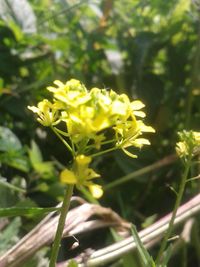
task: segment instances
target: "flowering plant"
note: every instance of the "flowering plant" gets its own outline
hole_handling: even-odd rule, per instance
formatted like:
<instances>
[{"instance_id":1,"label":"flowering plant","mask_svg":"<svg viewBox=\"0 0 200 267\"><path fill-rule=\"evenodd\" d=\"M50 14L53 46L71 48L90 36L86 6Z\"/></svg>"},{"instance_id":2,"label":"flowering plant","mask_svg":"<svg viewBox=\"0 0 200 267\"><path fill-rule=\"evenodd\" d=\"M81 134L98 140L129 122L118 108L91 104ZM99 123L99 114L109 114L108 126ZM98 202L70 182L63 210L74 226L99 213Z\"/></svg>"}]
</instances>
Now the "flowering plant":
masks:
<instances>
[{"instance_id":1,"label":"flowering plant","mask_svg":"<svg viewBox=\"0 0 200 267\"><path fill-rule=\"evenodd\" d=\"M146 115L141 109L145 106L141 101L137 100L131 102L126 94L118 94L112 90L109 91L105 89L93 88L89 90L78 80L72 79L64 83L58 80L54 81L55 86L46 87L53 95L52 103L46 99L38 103L37 107L33 106L28 106L28 108L38 115L37 119L43 126L50 127L71 153L73 158L73 162L70 169L66 168L61 172L60 177L61 182L68 185L61 210L60 218L54 243L49 266L54 267L58 253L59 245L69 204L70 198L73 192L73 186L76 185L78 189L87 186L95 198L101 197L103 192L101 186L93 183L93 179L99 176L89 165L94 157L117 149L121 149L129 156L134 158L138 157L127 149L131 146L140 148L144 145L149 145L150 143L148 139L141 137L144 132L156 132L151 126L146 126L142 120ZM64 130L60 126L64 124Z\"/></svg>"}]
</instances>

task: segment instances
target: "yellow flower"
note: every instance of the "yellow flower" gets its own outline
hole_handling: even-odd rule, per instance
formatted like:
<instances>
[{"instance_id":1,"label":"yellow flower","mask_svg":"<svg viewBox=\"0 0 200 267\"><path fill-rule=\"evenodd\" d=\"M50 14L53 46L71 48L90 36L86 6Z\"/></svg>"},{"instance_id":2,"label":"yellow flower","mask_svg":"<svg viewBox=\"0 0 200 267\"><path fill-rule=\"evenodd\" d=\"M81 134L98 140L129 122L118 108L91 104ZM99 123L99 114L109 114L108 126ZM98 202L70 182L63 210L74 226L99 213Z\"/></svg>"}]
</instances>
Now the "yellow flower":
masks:
<instances>
[{"instance_id":1,"label":"yellow flower","mask_svg":"<svg viewBox=\"0 0 200 267\"><path fill-rule=\"evenodd\" d=\"M176 151L180 158L181 157L185 157L189 155L194 155L200 152L200 132L190 131L184 131L179 133L180 141L181 142L177 142L176 147Z\"/></svg>"},{"instance_id":2,"label":"yellow flower","mask_svg":"<svg viewBox=\"0 0 200 267\"><path fill-rule=\"evenodd\" d=\"M186 143L184 142L177 142L176 147L176 151L180 158L181 157L188 155L188 148Z\"/></svg>"},{"instance_id":3,"label":"yellow flower","mask_svg":"<svg viewBox=\"0 0 200 267\"><path fill-rule=\"evenodd\" d=\"M84 185L88 186L91 184L91 180L100 176L100 175L96 173L93 169L89 168L88 167L91 162L91 157L90 157L83 155L78 155L75 159L71 170L65 169L61 172L60 177L61 182L64 183L80 185Z\"/></svg>"},{"instance_id":4,"label":"yellow flower","mask_svg":"<svg viewBox=\"0 0 200 267\"><path fill-rule=\"evenodd\" d=\"M136 138L134 142L133 140L133 146L137 147L142 148L143 145L150 145L150 141L148 139L142 138L137 138L137 140Z\"/></svg>"},{"instance_id":5,"label":"yellow flower","mask_svg":"<svg viewBox=\"0 0 200 267\"><path fill-rule=\"evenodd\" d=\"M88 186L91 193L94 198L98 199L102 197L103 193L103 191L102 186L95 184L91 184Z\"/></svg>"},{"instance_id":6,"label":"yellow flower","mask_svg":"<svg viewBox=\"0 0 200 267\"><path fill-rule=\"evenodd\" d=\"M60 81L57 80L53 83L59 87L53 87L51 86L46 88L53 93L55 99L56 99L64 103L69 107L66 108L72 107L76 108L77 106L86 103L89 99L90 101L90 95L89 95L87 90L84 85L80 83L80 81L73 79L70 80L64 84Z\"/></svg>"},{"instance_id":7,"label":"yellow flower","mask_svg":"<svg viewBox=\"0 0 200 267\"><path fill-rule=\"evenodd\" d=\"M196 145L200 145L200 132L197 132L193 131L193 135L196 143Z\"/></svg>"},{"instance_id":8,"label":"yellow flower","mask_svg":"<svg viewBox=\"0 0 200 267\"><path fill-rule=\"evenodd\" d=\"M57 103L53 104L49 101L46 99L44 99L44 100L38 103L37 107L33 106L28 106L28 110L29 109L38 115L38 116L37 120L44 126L49 126L58 124L60 121L58 110L58 105Z\"/></svg>"},{"instance_id":9,"label":"yellow flower","mask_svg":"<svg viewBox=\"0 0 200 267\"><path fill-rule=\"evenodd\" d=\"M61 121L66 124L66 132L60 131L64 136L68 136L71 142L73 147L79 151L79 147L84 153L84 148L88 149L87 144L91 148L100 149L103 144L109 143L113 145L115 143L106 139L107 136L114 140L114 137L106 134L107 129L113 129L116 139L115 145L119 148L123 149L125 153L130 154L126 149L131 146L140 147L151 143L149 141L141 136L145 132L156 132L153 128L144 124L142 120L137 119L138 117L143 118L147 115L141 110L145 105L141 101L137 100L131 102L129 98L126 94L118 94L112 90L93 88L89 91L86 88L81 82L75 79L72 79L64 83L58 80L54 81L55 87L51 86L47 88L53 95L53 104L46 99L39 103L37 107L28 107L34 112L38 114L38 121L45 126L52 126L56 125Z\"/></svg>"},{"instance_id":10,"label":"yellow flower","mask_svg":"<svg viewBox=\"0 0 200 267\"><path fill-rule=\"evenodd\" d=\"M132 116L132 121L126 121L123 123L119 124L112 129L114 129L116 133L116 137L117 141L116 145L120 147L127 155L131 157L136 158L137 156L129 152L126 148L132 146L141 148L144 145L150 145L150 143L148 139L142 138L138 138L142 133L143 132L155 132L155 131L151 126L147 126L141 121L137 121L133 115Z\"/></svg>"},{"instance_id":11,"label":"yellow flower","mask_svg":"<svg viewBox=\"0 0 200 267\"><path fill-rule=\"evenodd\" d=\"M131 107L134 115L142 118L146 117L146 114L142 111L138 111L144 107L146 106L140 101L138 100L135 101L131 102Z\"/></svg>"},{"instance_id":12,"label":"yellow flower","mask_svg":"<svg viewBox=\"0 0 200 267\"><path fill-rule=\"evenodd\" d=\"M67 169L64 169L60 174L60 181L65 184L77 184L78 181L74 172Z\"/></svg>"}]
</instances>

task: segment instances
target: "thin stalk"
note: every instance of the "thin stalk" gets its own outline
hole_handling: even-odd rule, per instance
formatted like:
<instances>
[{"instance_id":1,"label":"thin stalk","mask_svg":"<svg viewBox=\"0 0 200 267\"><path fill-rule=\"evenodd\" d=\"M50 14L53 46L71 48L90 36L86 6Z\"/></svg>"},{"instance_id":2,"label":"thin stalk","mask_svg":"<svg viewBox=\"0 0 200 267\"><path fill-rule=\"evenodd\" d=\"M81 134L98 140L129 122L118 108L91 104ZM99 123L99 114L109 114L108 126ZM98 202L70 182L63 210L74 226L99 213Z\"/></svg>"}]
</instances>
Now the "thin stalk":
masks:
<instances>
[{"instance_id":1,"label":"thin stalk","mask_svg":"<svg viewBox=\"0 0 200 267\"><path fill-rule=\"evenodd\" d=\"M185 170L181 179L181 181L175 204L173 210L171 219L169 223L169 226L163 240L161 244L161 246L156 259L156 265L159 264L164 251L167 245L168 240L172 232L175 219L178 208L180 205L184 191L186 183L187 183L187 179L191 164L192 156L190 153L188 160L187 164L186 162Z\"/></svg>"},{"instance_id":2,"label":"thin stalk","mask_svg":"<svg viewBox=\"0 0 200 267\"><path fill-rule=\"evenodd\" d=\"M69 134L61 130L56 127L53 128L59 133L66 137L69 137Z\"/></svg>"},{"instance_id":3,"label":"thin stalk","mask_svg":"<svg viewBox=\"0 0 200 267\"><path fill-rule=\"evenodd\" d=\"M115 139L109 140L102 142L101 141L101 145L109 144L112 143L116 142L116 137ZM86 148L86 149L90 148L94 148L95 146L95 144L89 144L91 145L87 145Z\"/></svg>"},{"instance_id":4,"label":"thin stalk","mask_svg":"<svg viewBox=\"0 0 200 267\"><path fill-rule=\"evenodd\" d=\"M60 245L61 240L66 218L68 211L70 203L71 195L72 197L74 185L68 185L65 193L60 215L56 233L52 249L50 260L49 267L55 267Z\"/></svg>"},{"instance_id":5,"label":"thin stalk","mask_svg":"<svg viewBox=\"0 0 200 267\"><path fill-rule=\"evenodd\" d=\"M91 157L95 157L109 152L119 149L119 147L114 147L107 149L103 151L98 152L90 155Z\"/></svg>"},{"instance_id":6,"label":"thin stalk","mask_svg":"<svg viewBox=\"0 0 200 267\"><path fill-rule=\"evenodd\" d=\"M133 179L150 172L160 168L166 165L173 163L177 158L177 156L175 155L170 155L152 164L140 169L130 173L131 174L128 174L104 186L104 191L109 190L112 188L128 182Z\"/></svg>"},{"instance_id":7,"label":"thin stalk","mask_svg":"<svg viewBox=\"0 0 200 267\"><path fill-rule=\"evenodd\" d=\"M66 141L66 140L63 139L63 138L57 130L57 128L51 127L52 130L57 136L64 144L72 154L73 156L74 154L74 152L71 147Z\"/></svg>"}]
</instances>

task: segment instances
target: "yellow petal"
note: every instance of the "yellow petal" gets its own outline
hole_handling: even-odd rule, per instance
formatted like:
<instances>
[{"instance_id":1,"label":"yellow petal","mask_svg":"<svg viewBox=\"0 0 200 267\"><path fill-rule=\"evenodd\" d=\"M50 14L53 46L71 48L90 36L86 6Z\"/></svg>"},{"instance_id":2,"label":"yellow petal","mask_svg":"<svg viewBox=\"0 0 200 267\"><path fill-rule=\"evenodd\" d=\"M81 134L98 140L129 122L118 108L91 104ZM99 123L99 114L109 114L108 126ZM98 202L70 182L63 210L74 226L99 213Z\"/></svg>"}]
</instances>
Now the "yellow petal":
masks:
<instances>
[{"instance_id":1,"label":"yellow petal","mask_svg":"<svg viewBox=\"0 0 200 267\"><path fill-rule=\"evenodd\" d=\"M132 102L131 101L131 106L133 110L139 110L143 108L144 107L146 106L139 100L137 100Z\"/></svg>"},{"instance_id":2,"label":"yellow petal","mask_svg":"<svg viewBox=\"0 0 200 267\"><path fill-rule=\"evenodd\" d=\"M36 113L40 112L39 111L39 109L37 107L33 106L28 106L27 108L33 112Z\"/></svg>"},{"instance_id":3,"label":"yellow petal","mask_svg":"<svg viewBox=\"0 0 200 267\"><path fill-rule=\"evenodd\" d=\"M63 87L64 85L61 81L57 80L56 79L53 83L57 85L59 87Z\"/></svg>"},{"instance_id":4,"label":"yellow petal","mask_svg":"<svg viewBox=\"0 0 200 267\"><path fill-rule=\"evenodd\" d=\"M93 197L97 199L101 198L103 194L103 191L102 186L95 184L90 184L89 187L89 189Z\"/></svg>"},{"instance_id":5,"label":"yellow petal","mask_svg":"<svg viewBox=\"0 0 200 267\"><path fill-rule=\"evenodd\" d=\"M50 86L49 87L48 85L47 90L51 92L56 92L57 90L57 88Z\"/></svg>"},{"instance_id":6,"label":"yellow petal","mask_svg":"<svg viewBox=\"0 0 200 267\"><path fill-rule=\"evenodd\" d=\"M79 155L76 157L76 161L78 165L86 165L86 166L91 162L92 158L84 155Z\"/></svg>"},{"instance_id":7,"label":"yellow petal","mask_svg":"<svg viewBox=\"0 0 200 267\"><path fill-rule=\"evenodd\" d=\"M89 180L100 177L101 176L92 169L91 168L87 168L87 170L85 172L85 179L88 180Z\"/></svg>"},{"instance_id":8,"label":"yellow petal","mask_svg":"<svg viewBox=\"0 0 200 267\"><path fill-rule=\"evenodd\" d=\"M199 144L200 146L200 132L197 132L193 131L193 135L195 139L196 142L197 140L197 146Z\"/></svg>"},{"instance_id":9,"label":"yellow petal","mask_svg":"<svg viewBox=\"0 0 200 267\"><path fill-rule=\"evenodd\" d=\"M142 118L146 117L146 114L142 111L133 111L134 115Z\"/></svg>"},{"instance_id":10,"label":"yellow petal","mask_svg":"<svg viewBox=\"0 0 200 267\"><path fill-rule=\"evenodd\" d=\"M150 145L150 143L148 139L142 138L138 138L134 141L133 145L140 148L144 145Z\"/></svg>"},{"instance_id":11,"label":"yellow petal","mask_svg":"<svg viewBox=\"0 0 200 267\"><path fill-rule=\"evenodd\" d=\"M60 180L62 183L69 184L76 184L77 182L76 176L75 176L74 172L71 171L67 169L65 169L61 172L60 176Z\"/></svg>"},{"instance_id":12,"label":"yellow petal","mask_svg":"<svg viewBox=\"0 0 200 267\"><path fill-rule=\"evenodd\" d=\"M188 148L186 143L185 142L181 142L181 141L177 143L176 146L176 151L179 157L182 157L188 155Z\"/></svg>"},{"instance_id":13,"label":"yellow petal","mask_svg":"<svg viewBox=\"0 0 200 267\"><path fill-rule=\"evenodd\" d=\"M142 121L138 121L137 123L139 127L142 132L150 132L155 133L155 129L153 127L145 125Z\"/></svg>"},{"instance_id":14,"label":"yellow petal","mask_svg":"<svg viewBox=\"0 0 200 267\"><path fill-rule=\"evenodd\" d=\"M128 110L128 108L126 104L120 101L117 100L113 102L112 107L112 114L126 115Z\"/></svg>"}]
</instances>

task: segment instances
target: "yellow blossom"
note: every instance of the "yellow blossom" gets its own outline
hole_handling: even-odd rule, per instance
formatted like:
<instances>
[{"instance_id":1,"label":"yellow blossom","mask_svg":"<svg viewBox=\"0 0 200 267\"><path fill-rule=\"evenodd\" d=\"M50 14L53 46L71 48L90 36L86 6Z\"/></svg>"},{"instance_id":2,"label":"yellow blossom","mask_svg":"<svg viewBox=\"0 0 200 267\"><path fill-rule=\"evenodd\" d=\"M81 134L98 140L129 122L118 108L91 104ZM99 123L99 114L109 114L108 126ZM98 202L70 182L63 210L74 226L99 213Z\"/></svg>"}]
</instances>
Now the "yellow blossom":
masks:
<instances>
[{"instance_id":1,"label":"yellow blossom","mask_svg":"<svg viewBox=\"0 0 200 267\"><path fill-rule=\"evenodd\" d=\"M38 114L38 118L37 120L44 126L49 126L58 124L60 121L59 115L58 112L58 107L57 103L53 104L49 101L46 99L44 99L44 100L38 103L37 107L33 106L28 106L28 110L29 109L35 113Z\"/></svg>"},{"instance_id":2,"label":"yellow blossom","mask_svg":"<svg viewBox=\"0 0 200 267\"><path fill-rule=\"evenodd\" d=\"M88 186L91 193L94 198L98 199L102 197L103 193L103 191L102 186L95 184L91 184Z\"/></svg>"},{"instance_id":3,"label":"yellow blossom","mask_svg":"<svg viewBox=\"0 0 200 267\"><path fill-rule=\"evenodd\" d=\"M200 145L200 132L193 131L193 135L196 143L196 145Z\"/></svg>"},{"instance_id":4,"label":"yellow blossom","mask_svg":"<svg viewBox=\"0 0 200 267\"><path fill-rule=\"evenodd\" d=\"M86 103L89 99L90 101L90 96L87 91L87 90L84 85L80 83L80 81L73 79L70 80L64 84L60 81L57 80L53 82L59 87L53 87L51 86L46 88L53 93L55 99L56 99L66 104L68 107L65 108L73 107L76 108L77 106Z\"/></svg>"},{"instance_id":5,"label":"yellow blossom","mask_svg":"<svg viewBox=\"0 0 200 267\"><path fill-rule=\"evenodd\" d=\"M188 148L186 143L184 142L177 142L176 147L176 151L179 156L180 157L184 157L182 156L188 155Z\"/></svg>"},{"instance_id":6,"label":"yellow blossom","mask_svg":"<svg viewBox=\"0 0 200 267\"><path fill-rule=\"evenodd\" d=\"M64 169L60 174L60 181L65 184L77 184L78 181L76 176L74 172L67 169Z\"/></svg>"},{"instance_id":7,"label":"yellow blossom","mask_svg":"<svg viewBox=\"0 0 200 267\"><path fill-rule=\"evenodd\" d=\"M143 118L147 115L141 110L145 105L139 100L135 100L131 102L129 98L126 94L118 94L112 90L93 88L89 91L81 82L75 79L72 79L64 83L58 80L54 81L55 86L51 86L47 88L53 95L53 104L46 99L39 103L37 107L28 107L34 112L38 114L38 121L45 126L55 126L61 121L66 124L66 134L63 130L59 132L68 137L73 144L73 147L79 149L80 145L83 150L83 143L86 149L88 144L90 147L98 149L102 148L102 144L108 144L109 142L108 136L112 139L116 138L115 142L110 143L111 145L124 150L124 152L130 155L126 148L133 146L141 148L144 145L150 144L150 142L142 136L144 132L156 132L151 126L146 126L143 121L137 119L138 117ZM114 137L106 134L107 129L113 129Z\"/></svg>"},{"instance_id":8,"label":"yellow blossom","mask_svg":"<svg viewBox=\"0 0 200 267\"><path fill-rule=\"evenodd\" d=\"M91 184L91 180L100 176L99 174L98 174L92 169L88 167L91 162L91 157L90 157L83 155L78 155L75 159L71 170L65 169L61 172L60 177L61 182L64 183L80 185L84 185L88 186Z\"/></svg>"},{"instance_id":9,"label":"yellow blossom","mask_svg":"<svg viewBox=\"0 0 200 267\"><path fill-rule=\"evenodd\" d=\"M194 155L198 153L199 153L200 149L200 132L190 131L184 131L179 133L180 140L176 145L176 151L180 158L181 157L185 157L189 155Z\"/></svg>"}]
</instances>

